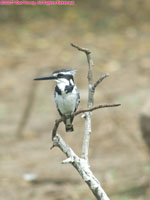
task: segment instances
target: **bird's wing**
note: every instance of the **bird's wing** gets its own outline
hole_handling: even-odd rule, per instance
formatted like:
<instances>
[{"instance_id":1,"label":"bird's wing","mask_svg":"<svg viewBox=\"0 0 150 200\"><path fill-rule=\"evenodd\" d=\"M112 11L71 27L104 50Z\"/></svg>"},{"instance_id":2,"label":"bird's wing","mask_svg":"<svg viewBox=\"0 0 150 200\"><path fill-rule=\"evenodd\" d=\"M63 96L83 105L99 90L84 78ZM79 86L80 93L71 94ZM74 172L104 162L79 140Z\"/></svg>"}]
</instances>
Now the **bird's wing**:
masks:
<instances>
[{"instance_id":1,"label":"bird's wing","mask_svg":"<svg viewBox=\"0 0 150 200\"><path fill-rule=\"evenodd\" d=\"M75 87L77 94L77 98L76 103L75 110L74 113L76 111L80 102L80 95L77 87Z\"/></svg>"},{"instance_id":2,"label":"bird's wing","mask_svg":"<svg viewBox=\"0 0 150 200\"><path fill-rule=\"evenodd\" d=\"M59 109L58 106L56 98L56 89L54 92L54 98L56 105L58 111L61 117L63 115Z\"/></svg>"}]
</instances>

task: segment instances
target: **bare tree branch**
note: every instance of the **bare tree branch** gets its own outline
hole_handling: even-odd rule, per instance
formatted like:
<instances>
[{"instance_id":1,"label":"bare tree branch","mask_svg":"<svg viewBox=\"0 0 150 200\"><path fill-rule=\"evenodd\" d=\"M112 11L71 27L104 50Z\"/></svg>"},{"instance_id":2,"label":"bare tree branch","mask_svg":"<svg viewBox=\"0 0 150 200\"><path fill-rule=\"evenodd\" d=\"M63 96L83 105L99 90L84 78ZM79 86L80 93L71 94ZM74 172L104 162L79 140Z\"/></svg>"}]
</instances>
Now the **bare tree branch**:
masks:
<instances>
[{"instance_id":1,"label":"bare tree branch","mask_svg":"<svg viewBox=\"0 0 150 200\"><path fill-rule=\"evenodd\" d=\"M110 200L109 198L102 188L100 183L93 174L90 168L88 161L88 154L89 144L91 132L91 112L97 109L99 109L109 107L113 107L120 106L120 104L110 104L100 105L93 107L94 99L94 95L96 87L101 83L104 78L109 77L107 76L109 75L105 74L97 80L95 84L93 84L93 67L94 65L91 56L91 51L85 48L80 47L72 43L71 42L71 46L85 53L87 57L88 67L88 102L87 104L88 108L86 109L80 110L76 112L69 116L66 116L66 118L73 117L75 117L80 114L83 113L85 114L85 130L82 148L82 154L81 158L76 155L72 149L68 146L66 144L59 134L57 134L57 130L59 126L59 125L64 119L64 117L61 118L55 121L55 124L52 133L53 147L52 145L51 149L56 146L60 148L62 152L66 154L67 159L62 162L63 164L70 163L72 164L79 173L83 179L88 185L90 189L93 193L95 196L97 200Z\"/></svg>"},{"instance_id":2,"label":"bare tree branch","mask_svg":"<svg viewBox=\"0 0 150 200\"><path fill-rule=\"evenodd\" d=\"M98 109L112 107L117 107L121 105L122 104L103 104L105 105L100 105L90 108L84 109L77 111L71 115L70 116L66 116L66 119L71 117L75 117L80 114L84 113L91 112ZM55 123L54 127L52 131L52 141L53 139L56 135L59 124L64 120L64 117L61 117L61 118L55 121Z\"/></svg>"},{"instance_id":3,"label":"bare tree branch","mask_svg":"<svg viewBox=\"0 0 150 200\"><path fill-rule=\"evenodd\" d=\"M94 107L81 110L78 111L73 114L73 116L76 116L82 113L89 112L91 112L98 109L112 107L117 107L121 105L122 104L106 104L102 105L94 106Z\"/></svg>"},{"instance_id":4,"label":"bare tree branch","mask_svg":"<svg viewBox=\"0 0 150 200\"><path fill-rule=\"evenodd\" d=\"M94 102L94 98L93 81L93 68L94 64L90 54L91 54L91 51L87 49L80 47L72 43L71 42L71 46L72 46L76 48L80 51L82 51L86 54L88 65L88 78L87 76L88 80L88 107L92 107ZM88 162L88 154L89 144L91 132L91 117L90 112L87 112L85 115L85 130L83 142L82 149L82 158L86 159Z\"/></svg>"},{"instance_id":5,"label":"bare tree branch","mask_svg":"<svg viewBox=\"0 0 150 200\"><path fill-rule=\"evenodd\" d=\"M109 74L105 74L103 75L97 80L95 84L94 84L92 89L93 89L94 92L96 88L105 78L106 78L110 75Z\"/></svg>"},{"instance_id":6,"label":"bare tree branch","mask_svg":"<svg viewBox=\"0 0 150 200\"><path fill-rule=\"evenodd\" d=\"M90 49L82 48L72 43L69 44L73 47L74 47L80 51L82 51L86 53L86 54L90 54L91 52L88 50Z\"/></svg>"},{"instance_id":7,"label":"bare tree branch","mask_svg":"<svg viewBox=\"0 0 150 200\"><path fill-rule=\"evenodd\" d=\"M68 146L66 144L62 138L59 134L57 134L54 139L53 142L53 147L55 146L59 147L62 152L65 153L68 159L67 159L62 162L63 164L70 163L74 166L74 167L79 173L84 181L86 182L90 189L93 193L97 200L109 200L108 196L106 194L102 188L100 183L97 179L93 174L87 161L87 160L84 159L77 156L72 149Z\"/></svg>"},{"instance_id":8,"label":"bare tree branch","mask_svg":"<svg viewBox=\"0 0 150 200\"><path fill-rule=\"evenodd\" d=\"M88 66L88 107L92 107L94 102L94 98L93 87L93 71L92 73L94 64L92 58L91 60L91 55L90 54L86 54L87 58Z\"/></svg>"}]
</instances>

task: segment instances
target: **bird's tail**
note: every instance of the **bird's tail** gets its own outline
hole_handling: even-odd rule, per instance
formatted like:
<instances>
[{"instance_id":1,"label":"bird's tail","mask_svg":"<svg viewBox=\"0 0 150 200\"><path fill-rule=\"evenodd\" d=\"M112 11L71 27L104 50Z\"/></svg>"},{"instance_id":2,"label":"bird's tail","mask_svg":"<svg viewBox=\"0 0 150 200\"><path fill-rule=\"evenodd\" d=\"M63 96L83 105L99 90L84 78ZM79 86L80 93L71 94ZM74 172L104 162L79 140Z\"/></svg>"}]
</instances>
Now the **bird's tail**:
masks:
<instances>
[{"instance_id":1,"label":"bird's tail","mask_svg":"<svg viewBox=\"0 0 150 200\"><path fill-rule=\"evenodd\" d=\"M74 131L72 123L73 119L74 118L69 118L65 120L65 124L66 132L73 132Z\"/></svg>"}]
</instances>

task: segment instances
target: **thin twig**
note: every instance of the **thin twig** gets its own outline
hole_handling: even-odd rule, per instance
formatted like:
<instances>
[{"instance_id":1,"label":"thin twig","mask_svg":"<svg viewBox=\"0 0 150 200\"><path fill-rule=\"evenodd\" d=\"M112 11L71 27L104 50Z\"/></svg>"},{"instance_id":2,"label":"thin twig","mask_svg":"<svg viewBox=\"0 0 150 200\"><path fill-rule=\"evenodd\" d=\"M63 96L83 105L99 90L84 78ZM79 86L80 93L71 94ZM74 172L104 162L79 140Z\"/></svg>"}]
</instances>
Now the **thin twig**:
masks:
<instances>
[{"instance_id":1,"label":"thin twig","mask_svg":"<svg viewBox=\"0 0 150 200\"><path fill-rule=\"evenodd\" d=\"M79 115L79 114L87 112L91 112L97 109L105 108L112 107L117 107L122 105L120 104L103 104L105 105L100 105L85 109L81 110L78 111L73 114L73 116Z\"/></svg>"},{"instance_id":2,"label":"thin twig","mask_svg":"<svg viewBox=\"0 0 150 200\"><path fill-rule=\"evenodd\" d=\"M110 75L109 74L105 74L103 75L97 80L95 84L94 84L92 89L93 89L94 92L96 88L105 78L106 78Z\"/></svg>"},{"instance_id":3,"label":"thin twig","mask_svg":"<svg viewBox=\"0 0 150 200\"><path fill-rule=\"evenodd\" d=\"M69 44L73 47L74 47L80 51L82 51L86 53L86 54L90 54L92 52L88 51L90 50L85 48L79 47L79 46L72 43Z\"/></svg>"},{"instance_id":4,"label":"thin twig","mask_svg":"<svg viewBox=\"0 0 150 200\"><path fill-rule=\"evenodd\" d=\"M85 109L84 109L77 111L71 115L70 116L66 116L66 119L73 117L75 117L80 114L84 113L91 112L98 109L112 107L117 107L121 105L122 104L103 104L105 105L100 105L93 107ZM64 117L61 117L61 118L55 121L55 123L54 127L52 131L52 141L53 139L56 135L59 124L64 120Z\"/></svg>"},{"instance_id":5,"label":"thin twig","mask_svg":"<svg viewBox=\"0 0 150 200\"><path fill-rule=\"evenodd\" d=\"M52 141L55 136L56 135L59 124L63 121L63 117L61 117L61 118L55 121L55 123L54 127L52 131Z\"/></svg>"}]
</instances>

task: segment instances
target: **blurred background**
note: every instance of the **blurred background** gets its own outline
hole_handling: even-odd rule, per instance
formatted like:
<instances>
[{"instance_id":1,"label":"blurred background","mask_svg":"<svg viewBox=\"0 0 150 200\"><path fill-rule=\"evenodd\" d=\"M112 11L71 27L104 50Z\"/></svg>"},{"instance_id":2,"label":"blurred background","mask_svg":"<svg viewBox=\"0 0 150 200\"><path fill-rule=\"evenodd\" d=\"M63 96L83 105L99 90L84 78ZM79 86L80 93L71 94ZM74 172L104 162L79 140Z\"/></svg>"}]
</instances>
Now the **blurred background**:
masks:
<instances>
[{"instance_id":1,"label":"blurred background","mask_svg":"<svg viewBox=\"0 0 150 200\"><path fill-rule=\"evenodd\" d=\"M70 41L82 47L89 48L92 52L92 58L94 62L94 78L95 82L103 73L110 73L109 77L100 84L95 93L95 105L107 103L122 103L121 107L113 108L107 108L95 111L92 116L92 132L89 151L89 157L91 168L96 177L100 180L103 187L112 200L150 200L149 186L150 168L149 162L150 152L150 107L149 103L150 95L149 83L150 67L150 29L149 25L150 15L149 0L116 0L106 1L102 0L96 1L97 0L75 1L75 6L0 6L0 107L0 200L11 200L93 200L94 196L71 165L62 165L61 161L66 158L61 151L56 148L51 151L51 131L55 121L59 116L56 110L53 98L54 83L49 81L33 82L33 78L42 75L46 75L58 69L65 68L73 68L77 69L75 80L80 92L81 100L80 108L85 108L87 104L87 61L85 55L70 46ZM75 133L71 134L65 133L63 123L59 128L59 133L78 155L81 155L81 150L84 131L84 120L78 117L74 120Z\"/></svg>"}]
</instances>

